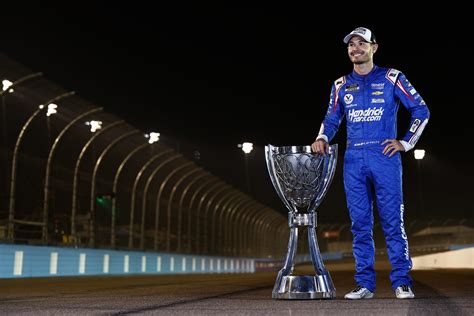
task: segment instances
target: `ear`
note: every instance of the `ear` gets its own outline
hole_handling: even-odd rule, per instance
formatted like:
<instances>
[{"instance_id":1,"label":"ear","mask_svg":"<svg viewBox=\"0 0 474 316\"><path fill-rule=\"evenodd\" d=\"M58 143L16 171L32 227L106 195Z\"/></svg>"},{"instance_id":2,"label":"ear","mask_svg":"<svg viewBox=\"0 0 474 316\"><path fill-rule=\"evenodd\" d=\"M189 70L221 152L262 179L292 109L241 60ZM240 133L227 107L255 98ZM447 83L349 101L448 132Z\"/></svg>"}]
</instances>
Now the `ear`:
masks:
<instances>
[{"instance_id":1,"label":"ear","mask_svg":"<svg viewBox=\"0 0 474 316\"><path fill-rule=\"evenodd\" d=\"M373 53L375 53L378 49L378 44L375 43L371 45L373 45Z\"/></svg>"}]
</instances>

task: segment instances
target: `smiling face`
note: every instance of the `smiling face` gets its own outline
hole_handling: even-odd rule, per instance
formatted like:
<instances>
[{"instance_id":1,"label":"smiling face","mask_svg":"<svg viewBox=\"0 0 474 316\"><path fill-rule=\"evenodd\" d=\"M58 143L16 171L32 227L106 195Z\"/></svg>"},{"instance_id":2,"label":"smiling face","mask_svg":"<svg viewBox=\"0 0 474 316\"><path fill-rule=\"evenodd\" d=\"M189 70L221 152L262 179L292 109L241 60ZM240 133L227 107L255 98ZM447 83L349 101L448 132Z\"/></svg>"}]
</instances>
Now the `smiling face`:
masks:
<instances>
[{"instance_id":1,"label":"smiling face","mask_svg":"<svg viewBox=\"0 0 474 316\"><path fill-rule=\"evenodd\" d=\"M355 64L363 64L371 62L373 60L373 56L379 46L376 44L369 43L359 36L353 36L350 40L348 44L348 54L351 61Z\"/></svg>"}]
</instances>

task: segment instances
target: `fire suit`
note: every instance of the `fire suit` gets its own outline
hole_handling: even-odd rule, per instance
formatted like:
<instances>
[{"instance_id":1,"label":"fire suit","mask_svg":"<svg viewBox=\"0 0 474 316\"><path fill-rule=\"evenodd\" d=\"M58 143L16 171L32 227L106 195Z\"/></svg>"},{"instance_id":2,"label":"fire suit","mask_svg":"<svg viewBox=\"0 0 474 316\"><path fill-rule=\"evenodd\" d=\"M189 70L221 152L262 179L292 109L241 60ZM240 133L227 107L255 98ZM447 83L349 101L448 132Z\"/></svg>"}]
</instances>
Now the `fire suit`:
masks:
<instances>
[{"instance_id":1,"label":"fire suit","mask_svg":"<svg viewBox=\"0 0 474 316\"><path fill-rule=\"evenodd\" d=\"M408 130L400 141L406 152L414 147L427 123L430 115L429 111L424 101L402 72L395 70L375 66L368 75L359 75L355 71L336 80L332 87L329 106L317 138L330 142L336 133L343 118L346 117L347 133L347 145L344 160L344 183L347 204L352 224L351 228L353 236L353 252L355 259L355 279L357 283L373 292L376 286L374 265L375 261L373 233L373 202L376 201L380 220L386 241L388 254L392 269L390 275L392 289L404 284L412 286L412 280L409 274L412 264L410 257L407 238L404 227L404 211L402 187L402 172L401 157L399 152L390 157L383 154L384 145L380 144L387 139L397 139L397 113L400 102L410 112L411 118Z\"/></svg>"}]
</instances>

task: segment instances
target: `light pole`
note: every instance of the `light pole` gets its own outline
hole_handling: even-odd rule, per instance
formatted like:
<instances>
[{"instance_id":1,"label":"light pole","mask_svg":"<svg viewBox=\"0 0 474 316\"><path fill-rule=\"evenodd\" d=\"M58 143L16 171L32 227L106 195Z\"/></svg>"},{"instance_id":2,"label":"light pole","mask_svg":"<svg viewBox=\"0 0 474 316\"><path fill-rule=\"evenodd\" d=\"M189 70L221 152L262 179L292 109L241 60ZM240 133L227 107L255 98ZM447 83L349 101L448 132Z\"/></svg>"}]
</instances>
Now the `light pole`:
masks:
<instances>
[{"instance_id":1,"label":"light pole","mask_svg":"<svg viewBox=\"0 0 474 316\"><path fill-rule=\"evenodd\" d=\"M423 200L422 179L422 175L421 166L422 166L421 162L425 155L425 150L421 149L417 149L415 150L414 151L414 156L417 161L417 169L418 187L419 195L418 193L419 199L419 214L417 215L422 216L423 214L424 209Z\"/></svg>"},{"instance_id":2,"label":"light pole","mask_svg":"<svg viewBox=\"0 0 474 316\"><path fill-rule=\"evenodd\" d=\"M7 236L8 240L13 240L14 236L15 208L16 196L15 198L16 190L16 178L17 158L20 147L24 136L27 129L30 125L33 120L45 107L44 105L40 105L36 111L30 116L23 126L20 132L15 145L13 153L11 171L10 185L9 208L8 230L8 234ZM47 104L46 108L50 108L50 105L66 97L74 95L76 93L73 91L67 92L53 98L44 103ZM47 111L46 115L48 115Z\"/></svg>"},{"instance_id":3,"label":"light pole","mask_svg":"<svg viewBox=\"0 0 474 316\"><path fill-rule=\"evenodd\" d=\"M245 154L245 161L244 159L245 167L245 174L246 180L247 192L249 195L251 191L249 174L248 165L248 155L253 149L253 143L247 142L245 142L241 144L238 144L238 147L242 149L242 150Z\"/></svg>"}]
</instances>

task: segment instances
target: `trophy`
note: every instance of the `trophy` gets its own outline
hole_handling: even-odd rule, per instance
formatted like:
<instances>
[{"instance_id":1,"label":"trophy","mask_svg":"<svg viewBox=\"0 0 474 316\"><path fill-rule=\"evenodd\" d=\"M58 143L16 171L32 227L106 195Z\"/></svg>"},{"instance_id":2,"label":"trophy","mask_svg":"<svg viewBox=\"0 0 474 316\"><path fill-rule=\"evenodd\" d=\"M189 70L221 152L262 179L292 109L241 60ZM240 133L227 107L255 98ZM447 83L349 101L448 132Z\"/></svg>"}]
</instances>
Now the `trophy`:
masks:
<instances>
[{"instance_id":1,"label":"trophy","mask_svg":"<svg viewBox=\"0 0 474 316\"><path fill-rule=\"evenodd\" d=\"M279 272L272 293L272 299L319 299L332 298L336 297L336 291L329 273L324 265L317 242L316 233L317 220L315 211L323 199L333 178L336 166L338 144L330 146L328 155L313 154L310 146L290 146L276 147L271 145L265 146L266 161L271 180L279 196L289 211L288 216L290 234L287 254L283 268ZM299 229L306 227L308 232L308 241L311 259L314 269L315 275L292 275L294 268Z\"/></svg>"}]
</instances>

